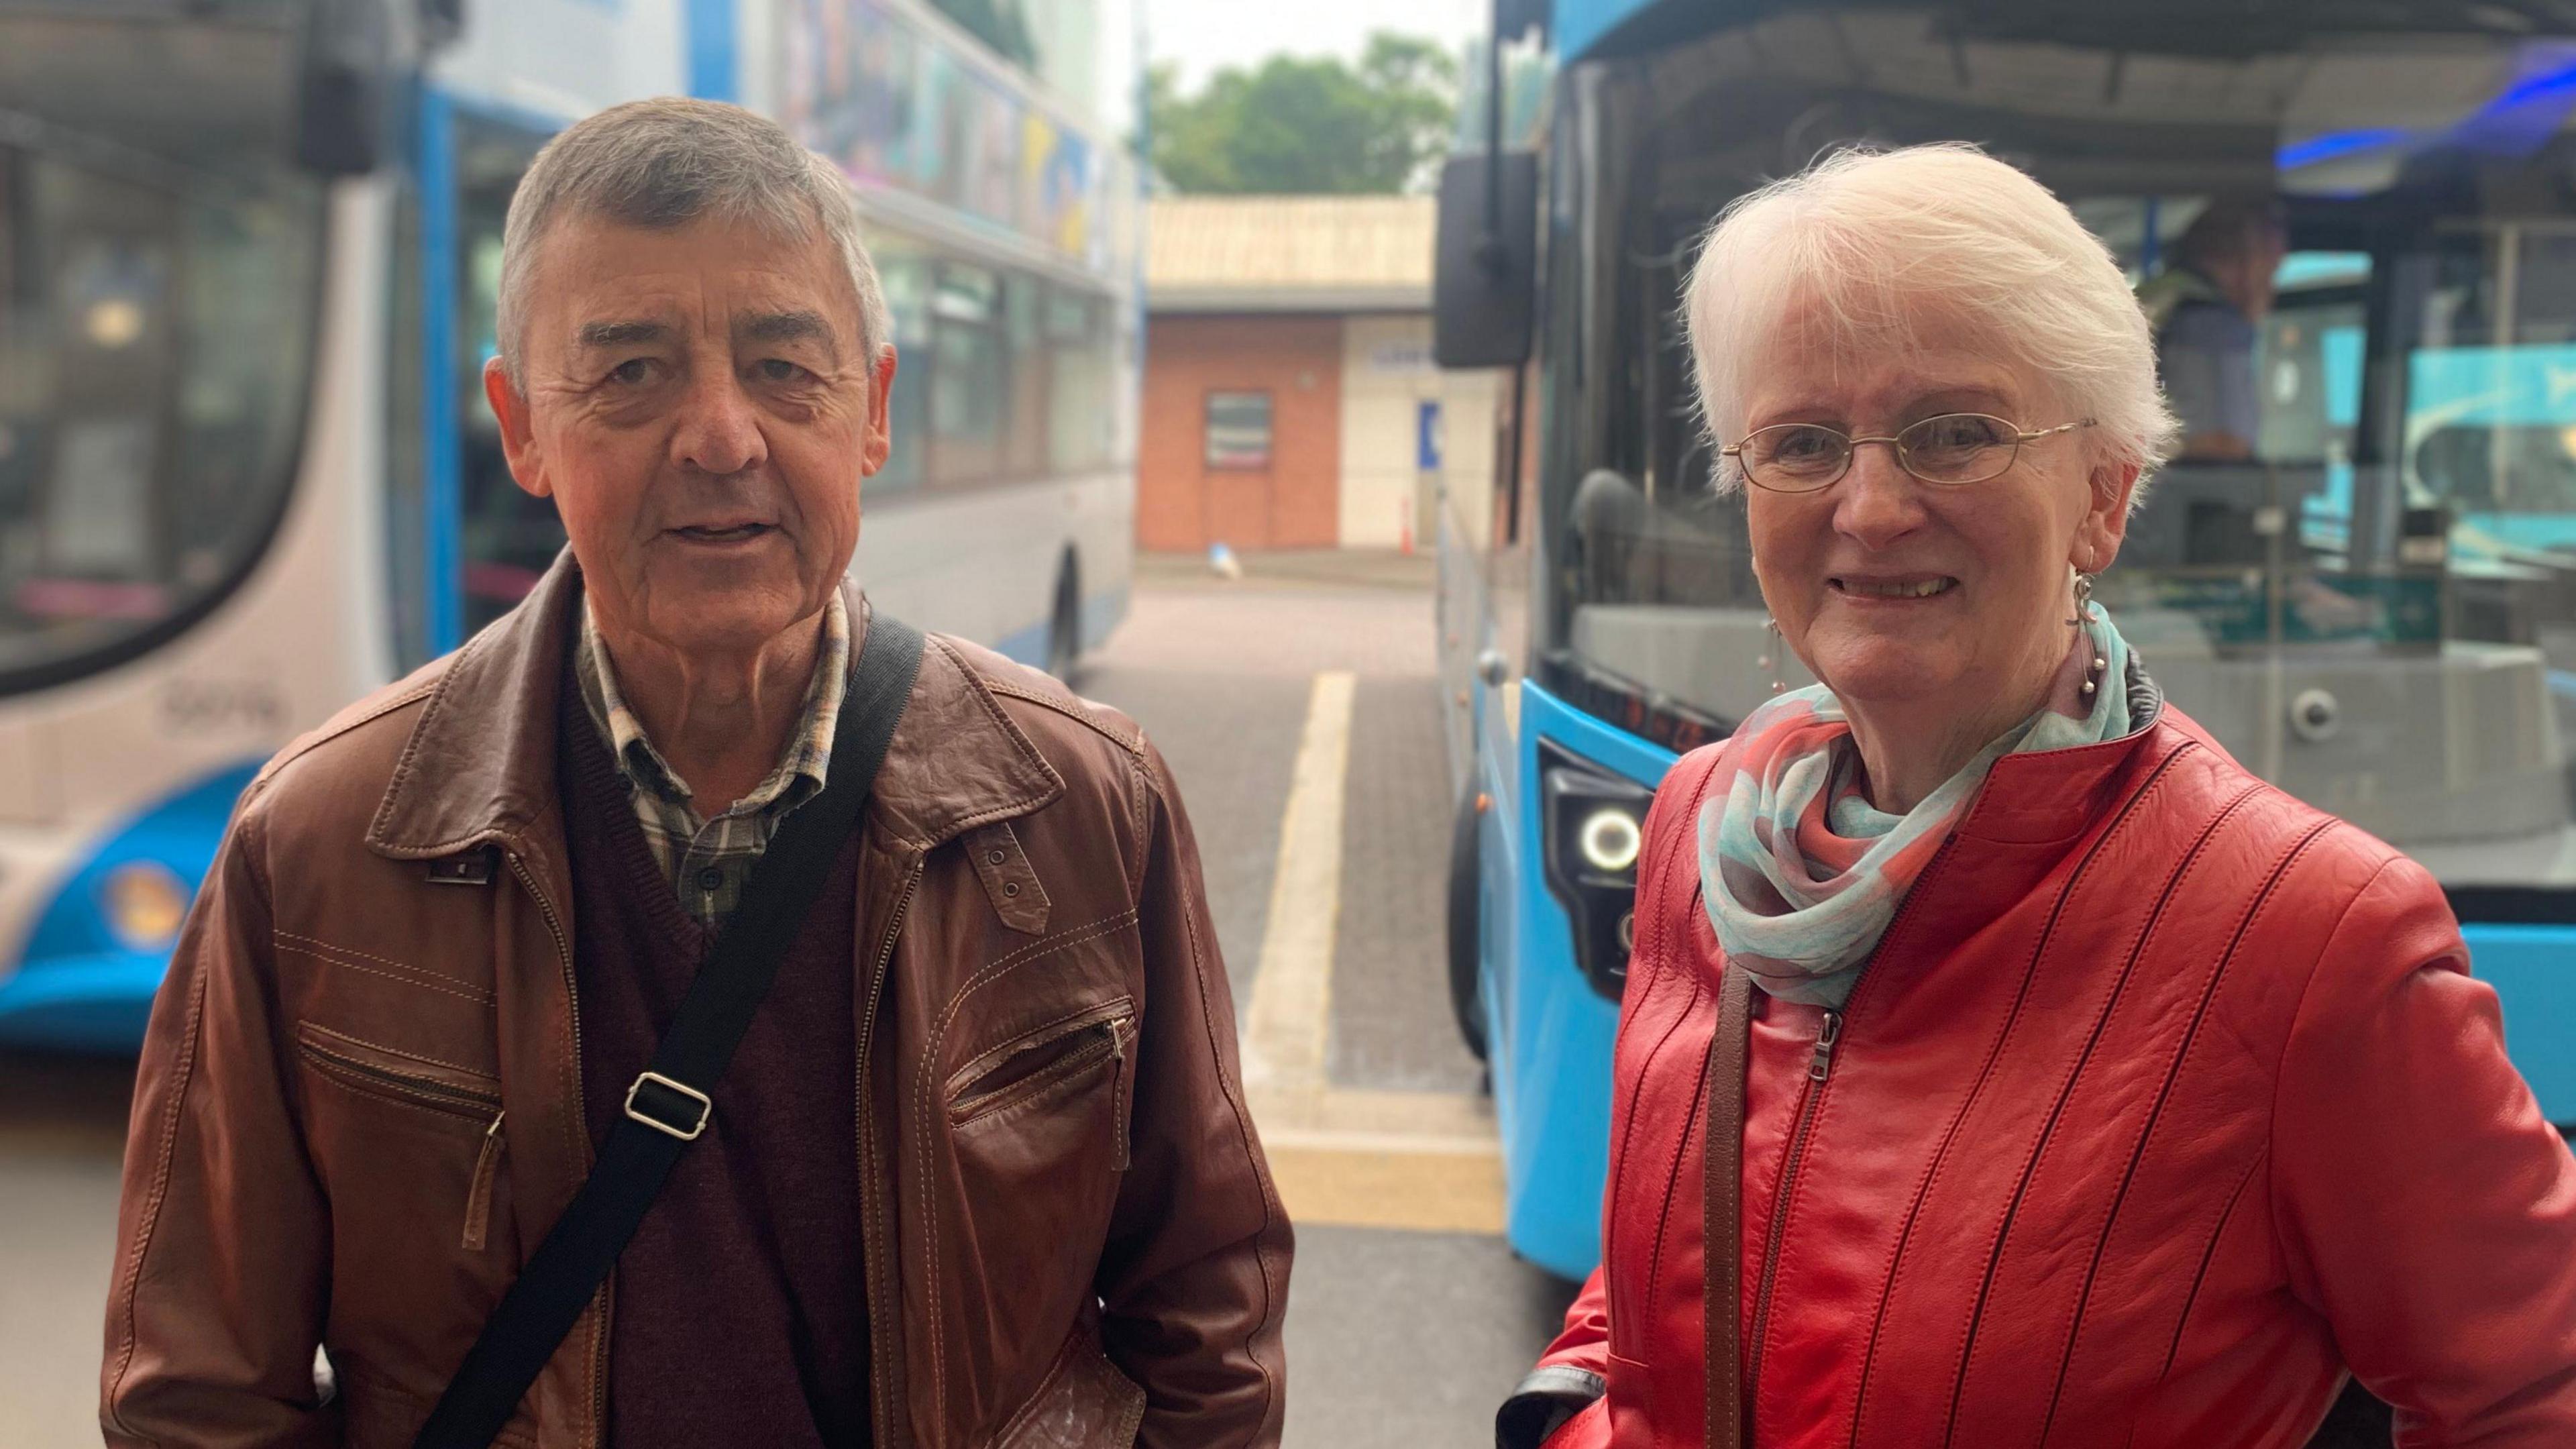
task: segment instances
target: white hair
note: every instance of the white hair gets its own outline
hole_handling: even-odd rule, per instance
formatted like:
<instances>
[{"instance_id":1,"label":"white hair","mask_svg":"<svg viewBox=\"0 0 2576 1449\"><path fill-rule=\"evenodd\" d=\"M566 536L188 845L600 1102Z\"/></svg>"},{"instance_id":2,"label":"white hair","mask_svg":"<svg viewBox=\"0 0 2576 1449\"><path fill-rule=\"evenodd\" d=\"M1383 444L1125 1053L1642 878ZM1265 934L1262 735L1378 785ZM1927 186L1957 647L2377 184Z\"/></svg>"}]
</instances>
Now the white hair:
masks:
<instances>
[{"instance_id":1,"label":"white hair","mask_svg":"<svg viewBox=\"0 0 2576 1449\"><path fill-rule=\"evenodd\" d=\"M862 240L860 221L850 186L830 161L802 147L779 124L737 106L685 98L665 97L622 104L583 118L541 148L513 195L506 217L495 329L503 365L514 387L524 389L524 332L537 252L549 228L562 215L585 215L647 229L671 229L709 216L750 225L781 240L825 239L842 256L858 304L861 354L873 361L890 341L891 325L876 270Z\"/></svg>"},{"instance_id":2,"label":"white hair","mask_svg":"<svg viewBox=\"0 0 2576 1449\"><path fill-rule=\"evenodd\" d=\"M2096 424L2082 434L2096 464L2137 467L2142 483L2167 458L2179 429L2159 389L2151 328L2114 256L2057 197L2025 173L1965 143L1943 143L1886 151L1844 150L1732 201L1707 232L1686 288L1684 308L1704 422L1719 447L1745 432L1748 363L1794 317L1798 343L1848 357L1871 345L1919 345L1929 328L1953 344L1984 348L2028 373L2072 418L2014 419L2028 428L2088 417ZM1721 490L1739 485L1735 469L1718 470Z\"/></svg>"}]
</instances>

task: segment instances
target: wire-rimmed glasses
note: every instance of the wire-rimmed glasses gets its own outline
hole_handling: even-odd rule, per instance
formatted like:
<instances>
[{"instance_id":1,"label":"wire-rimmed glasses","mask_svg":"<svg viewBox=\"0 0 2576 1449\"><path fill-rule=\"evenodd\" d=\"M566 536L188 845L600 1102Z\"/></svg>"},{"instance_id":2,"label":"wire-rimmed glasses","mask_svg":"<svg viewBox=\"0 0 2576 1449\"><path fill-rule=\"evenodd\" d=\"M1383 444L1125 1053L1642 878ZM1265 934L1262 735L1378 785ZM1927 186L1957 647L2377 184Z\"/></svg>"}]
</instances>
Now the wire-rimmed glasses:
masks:
<instances>
[{"instance_id":1,"label":"wire-rimmed glasses","mask_svg":"<svg viewBox=\"0 0 2576 1449\"><path fill-rule=\"evenodd\" d=\"M1960 412L1923 417L1893 435L1854 437L1824 424L1782 423L1756 430L1721 454L1734 460L1748 482L1772 492L1803 493L1829 488L1847 473L1857 447L1871 442L1892 445L1900 466L1913 477L1937 486L1961 486L1990 480L2011 468L2023 444L2094 425L2091 417L2041 430L2026 430L2010 420L1982 413Z\"/></svg>"}]
</instances>

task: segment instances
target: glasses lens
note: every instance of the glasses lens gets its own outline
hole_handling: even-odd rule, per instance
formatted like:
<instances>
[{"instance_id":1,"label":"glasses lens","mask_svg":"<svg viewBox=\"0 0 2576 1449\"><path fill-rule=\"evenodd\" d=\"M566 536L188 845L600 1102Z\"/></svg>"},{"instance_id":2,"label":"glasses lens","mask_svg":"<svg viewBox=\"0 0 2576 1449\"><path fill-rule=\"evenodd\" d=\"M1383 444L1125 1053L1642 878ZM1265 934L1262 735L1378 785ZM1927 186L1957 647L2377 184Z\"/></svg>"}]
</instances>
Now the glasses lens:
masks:
<instances>
[{"instance_id":1,"label":"glasses lens","mask_svg":"<svg viewBox=\"0 0 2576 1449\"><path fill-rule=\"evenodd\" d=\"M1987 415L1962 413L1927 417L1904 429L1898 438L1907 470L1929 481L1951 483L1976 482L1992 477L2009 467L2018 448L2018 431L2004 420Z\"/></svg>"},{"instance_id":2,"label":"glasses lens","mask_svg":"<svg viewBox=\"0 0 2576 1449\"><path fill-rule=\"evenodd\" d=\"M1848 459L1850 440L1833 429L1807 424L1781 424L1755 431L1743 444L1742 457L1748 479L1759 486L1779 491L1806 491L1827 486L1840 476Z\"/></svg>"}]
</instances>

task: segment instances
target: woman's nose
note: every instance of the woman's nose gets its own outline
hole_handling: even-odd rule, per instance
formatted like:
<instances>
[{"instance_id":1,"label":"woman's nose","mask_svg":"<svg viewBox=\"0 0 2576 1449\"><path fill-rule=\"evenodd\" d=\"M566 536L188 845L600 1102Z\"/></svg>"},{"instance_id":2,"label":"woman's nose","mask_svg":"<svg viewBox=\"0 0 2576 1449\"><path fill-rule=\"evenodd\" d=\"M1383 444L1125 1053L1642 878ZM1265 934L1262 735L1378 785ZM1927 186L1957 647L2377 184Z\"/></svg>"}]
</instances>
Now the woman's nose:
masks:
<instances>
[{"instance_id":1,"label":"woman's nose","mask_svg":"<svg viewBox=\"0 0 2576 1449\"><path fill-rule=\"evenodd\" d=\"M1847 473L1836 488L1835 529L1868 547L1884 547L1920 524L1923 514L1919 490L1925 486L1902 468L1893 442L1874 439L1856 443Z\"/></svg>"}]
</instances>

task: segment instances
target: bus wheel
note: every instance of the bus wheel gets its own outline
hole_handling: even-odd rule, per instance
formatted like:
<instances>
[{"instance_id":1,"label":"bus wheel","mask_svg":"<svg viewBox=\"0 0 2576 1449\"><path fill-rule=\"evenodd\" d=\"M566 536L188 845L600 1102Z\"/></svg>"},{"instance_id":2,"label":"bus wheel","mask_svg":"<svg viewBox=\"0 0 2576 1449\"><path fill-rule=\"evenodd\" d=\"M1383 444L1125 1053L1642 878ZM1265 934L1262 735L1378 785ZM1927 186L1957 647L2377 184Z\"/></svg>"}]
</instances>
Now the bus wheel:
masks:
<instances>
[{"instance_id":1,"label":"bus wheel","mask_svg":"<svg viewBox=\"0 0 2576 1449\"><path fill-rule=\"evenodd\" d=\"M1467 1049L1480 1061L1488 1060L1488 1030L1480 988L1480 819L1473 793L1462 800L1453 830L1447 897L1448 988L1454 1015Z\"/></svg>"},{"instance_id":2,"label":"bus wheel","mask_svg":"<svg viewBox=\"0 0 2576 1449\"><path fill-rule=\"evenodd\" d=\"M1080 599L1077 564L1069 554L1059 569L1050 621L1046 671L1070 685L1079 660L1081 647Z\"/></svg>"}]
</instances>

